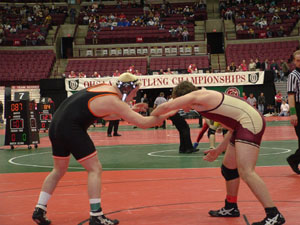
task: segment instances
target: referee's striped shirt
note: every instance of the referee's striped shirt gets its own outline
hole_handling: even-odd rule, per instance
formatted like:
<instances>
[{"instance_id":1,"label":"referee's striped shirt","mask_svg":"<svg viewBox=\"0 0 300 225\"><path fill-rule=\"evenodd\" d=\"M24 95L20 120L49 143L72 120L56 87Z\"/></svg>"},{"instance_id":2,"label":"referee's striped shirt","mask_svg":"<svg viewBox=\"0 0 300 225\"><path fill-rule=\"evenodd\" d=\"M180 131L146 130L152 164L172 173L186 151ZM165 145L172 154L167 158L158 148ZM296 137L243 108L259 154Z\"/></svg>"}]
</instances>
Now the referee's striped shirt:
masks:
<instances>
[{"instance_id":1,"label":"referee's striped shirt","mask_svg":"<svg viewBox=\"0 0 300 225\"><path fill-rule=\"evenodd\" d=\"M298 68L297 68L291 72L288 77L287 88L287 92L290 93L295 93L295 101L298 103L300 103L300 69Z\"/></svg>"}]
</instances>

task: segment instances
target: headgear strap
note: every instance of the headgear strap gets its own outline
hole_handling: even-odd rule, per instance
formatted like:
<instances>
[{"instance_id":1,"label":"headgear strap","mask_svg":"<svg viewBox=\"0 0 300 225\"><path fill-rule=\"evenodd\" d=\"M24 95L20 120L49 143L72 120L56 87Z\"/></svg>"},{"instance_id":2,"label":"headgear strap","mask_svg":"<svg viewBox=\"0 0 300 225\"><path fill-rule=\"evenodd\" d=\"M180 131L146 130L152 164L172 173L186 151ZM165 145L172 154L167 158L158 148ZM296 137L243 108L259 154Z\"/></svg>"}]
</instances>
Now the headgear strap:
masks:
<instances>
[{"instance_id":1,"label":"headgear strap","mask_svg":"<svg viewBox=\"0 0 300 225\"><path fill-rule=\"evenodd\" d=\"M131 81L127 82L123 82L118 80L116 84L116 85L119 89L122 94L122 101L125 101L127 97L130 93L131 91L137 87L137 84L136 84L138 80Z\"/></svg>"}]
</instances>

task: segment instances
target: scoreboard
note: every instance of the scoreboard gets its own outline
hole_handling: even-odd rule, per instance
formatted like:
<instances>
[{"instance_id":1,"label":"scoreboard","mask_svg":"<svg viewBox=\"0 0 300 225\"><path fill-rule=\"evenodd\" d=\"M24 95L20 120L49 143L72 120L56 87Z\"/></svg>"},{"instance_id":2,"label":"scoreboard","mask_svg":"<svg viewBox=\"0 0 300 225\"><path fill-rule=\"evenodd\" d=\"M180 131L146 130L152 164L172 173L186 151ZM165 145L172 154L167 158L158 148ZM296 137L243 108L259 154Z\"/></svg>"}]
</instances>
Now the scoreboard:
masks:
<instances>
[{"instance_id":1,"label":"scoreboard","mask_svg":"<svg viewBox=\"0 0 300 225\"><path fill-rule=\"evenodd\" d=\"M39 138L39 132L36 119L35 112L35 104L33 101L25 100L20 100L16 101L8 101L6 107L6 116L7 120L5 134L5 145L10 145L13 150L15 145L28 145L28 149L31 149L31 144L33 144L36 148L40 141Z\"/></svg>"},{"instance_id":2,"label":"scoreboard","mask_svg":"<svg viewBox=\"0 0 300 225\"><path fill-rule=\"evenodd\" d=\"M38 103L37 106L38 117L37 115L38 123L38 127L40 131L44 131L44 132L49 129L49 126L52 120L52 118L54 111L54 103Z\"/></svg>"}]
</instances>

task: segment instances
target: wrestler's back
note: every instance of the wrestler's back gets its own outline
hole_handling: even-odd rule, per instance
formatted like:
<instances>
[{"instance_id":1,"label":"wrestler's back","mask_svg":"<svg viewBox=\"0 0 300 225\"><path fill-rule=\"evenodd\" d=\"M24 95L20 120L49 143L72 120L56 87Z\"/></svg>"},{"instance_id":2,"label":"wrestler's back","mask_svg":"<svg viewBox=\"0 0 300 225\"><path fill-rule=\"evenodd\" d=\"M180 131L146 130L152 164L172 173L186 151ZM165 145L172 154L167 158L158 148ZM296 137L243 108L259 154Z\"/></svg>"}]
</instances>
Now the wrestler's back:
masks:
<instances>
[{"instance_id":1,"label":"wrestler's back","mask_svg":"<svg viewBox=\"0 0 300 225\"><path fill-rule=\"evenodd\" d=\"M221 93L223 97L219 104L212 108L208 110L200 112L203 116L213 120L219 122L229 129L234 130L238 124L239 124L255 133L256 127L261 127L263 123L263 119L261 114L252 106L244 100L238 97L233 96Z\"/></svg>"},{"instance_id":2,"label":"wrestler's back","mask_svg":"<svg viewBox=\"0 0 300 225\"><path fill-rule=\"evenodd\" d=\"M98 85L88 89L84 89L76 93L64 100L56 111L50 126L50 131L51 129L57 132L66 132L71 129L75 126L84 129L86 129L98 118L92 114L89 107L89 100L95 97L108 94L115 93L115 89L111 86L105 85Z\"/></svg>"}]
</instances>

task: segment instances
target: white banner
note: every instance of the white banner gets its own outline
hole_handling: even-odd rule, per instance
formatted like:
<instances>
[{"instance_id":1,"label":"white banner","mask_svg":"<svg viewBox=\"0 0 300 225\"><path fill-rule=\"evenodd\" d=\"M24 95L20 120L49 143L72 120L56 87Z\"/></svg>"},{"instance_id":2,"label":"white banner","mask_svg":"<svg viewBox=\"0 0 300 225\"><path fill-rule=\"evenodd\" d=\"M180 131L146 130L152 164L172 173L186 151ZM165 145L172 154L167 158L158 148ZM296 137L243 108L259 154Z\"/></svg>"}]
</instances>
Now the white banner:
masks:
<instances>
[{"instance_id":1,"label":"white banner","mask_svg":"<svg viewBox=\"0 0 300 225\"><path fill-rule=\"evenodd\" d=\"M139 80L141 81L141 89L168 88L172 88L181 82L186 80L192 82L195 86L200 87L231 86L250 85L254 85L263 84L264 80L264 71L249 71L247 72L216 73L189 74L163 75L153 75L139 76ZM118 77L105 77L101 78L69 78L65 79L65 83L66 91L78 91L82 89L90 87L101 83L105 83L114 84Z\"/></svg>"}]
</instances>

